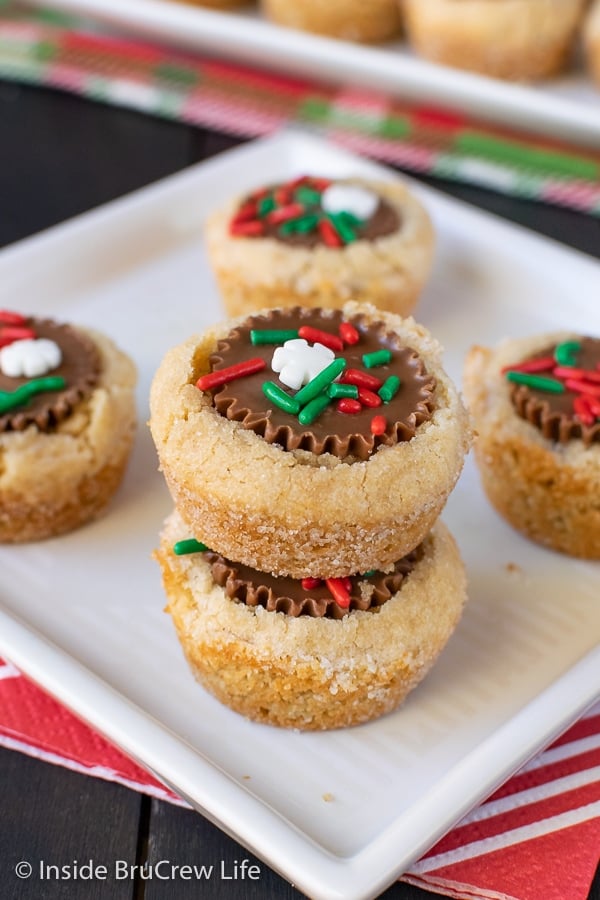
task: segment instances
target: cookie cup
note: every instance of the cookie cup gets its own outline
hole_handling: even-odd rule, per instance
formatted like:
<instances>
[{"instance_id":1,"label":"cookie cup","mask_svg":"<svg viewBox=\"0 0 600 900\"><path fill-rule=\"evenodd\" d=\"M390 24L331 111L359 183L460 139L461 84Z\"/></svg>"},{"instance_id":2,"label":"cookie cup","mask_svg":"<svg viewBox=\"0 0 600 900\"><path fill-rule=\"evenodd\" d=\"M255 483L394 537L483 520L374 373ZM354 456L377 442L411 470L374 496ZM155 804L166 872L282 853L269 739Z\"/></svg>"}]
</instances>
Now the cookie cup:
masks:
<instances>
[{"instance_id":1,"label":"cookie cup","mask_svg":"<svg viewBox=\"0 0 600 900\"><path fill-rule=\"evenodd\" d=\"M588 68L593 78L600 84L600 4L599 0L595 0L590 10L584 25L583 34L585 53Z\"/></svg>"},{"instance_id":2,"label":"cookie cup","mask_svg":"<svg viewBox=\"0 0 600 900\"><path fill-rule=\"evenodd\" d=\"M102 368L98 384L88 398L80 402L69 416L48 433L41 432L33 425L22 431L0 433L0 451L2 462L0 473L0 542L11 543L40 540L67 532L98 516L106 507L121 482L133 442L136 426L135 389L136 375L134 364L110 339L94 331L85 330L99 350Z\"/></svg>"},{"instance_id":3,"label":"cookie cup","mask_svg":"<svg viewBox=\"0 0 600 900\"><path fill-rule=\"evenodd\" d=\"M470 0L400 0L405 17L405 26L412 46L422 57L450 66L510 80L534 80L544 78L559 72L567 62L587 0Z\"/></svg>"},{"instance_id":4,"label":"cookie cup","mask_svg":"<svg viewBox=\"0 0 600 900\"><path fill-rule=\"evenodd\" d=\"M177 512L167 520L156 557L160 564L171 617L190 668L200 683L225 705L254 721L303 730L321 730L345 727L369 721L396 708L427 673L457 625L466 599L466 576L458 551L449 531L439 522L425 541L423 556L397 593L376 611L352 611L342 619L294 617L233 601L213 579L211 569L200 554L178 557L172 552L173 543L189 535Z\"/></svg>"},{"instance_id":5,"label":"cookie cup","mask_svg":"<svg viewBox=\"0 0 600 900\"><path fill-rule=\"evenodd\" d=\"M208 254L227 313L232 316L247 314L261 308L294 306L340 308L348 301L369 302L382 309L406 315L414 308L431 268L434 246L434 234L429 216L419 200L401 183L378 183L349 178L348 183L360 184L380 194L398 213L401 225L395 232L371 241L362 239L336 249L321 245L311 248L290 245L272 238L250 238L229 235L229 224L242 199L236 198L209 218L205 230Z\"/></svg>"},{"instance_id":6,"label":"cookie cup","mask_svg":"<svg viewBox=\"0 0 600 900\"><path fill-rule=\"evenodd\" d=\"M475 455L484 489L494 508L516 529L535 542L572 556L600 560L600 504L598 500L598 487L600 483L600 443L585 447L581 439L573 439L564 444L546 439L541 431L518 415L511 401L509 384L501 371L503 367L516 364L551 345L575 338L565 332L503 342L495 350L475 346L469 353L465 364L464 389L476 432Z\"/></svg>"},{"instance_id":7,"label":"cookie cup","mask_svg":"<svg viewBox=\"0 0 600 900\"><path fill-rule=\"evenodd\" d=\"M466 412L455 388L441 366L441 345L420 325L362 304L348 303L343 310L350 317L361 314L373 323L382 322L421 356L428 371L437 378L432 418L418 426L412 440L378 448L367 461L342 460L328 453L317 455L305 450L288 451L219 414L212 405L212 396L194 386L199 376L209 371L209 359L219 341L244 320L231 320L169 351L155 376L151 391L151 428L161 466L175 504L188 524L191 534L222 555L262 571L294 577L334 577L390 567L423 540L440 513L460 473L471 436Z\"/></svg>"},{"instance_id":8,"label":"cookie cup","mask_svg":"<svg viewBox=\"0 0 600 900\"><path fill-rule=\"evenodd\" d=\"M262 0L261 7L267 18L281 25L346 40L364 42L374 42L386 40L396 35L400 30L400 16L397 0L371 0L367 3L362 0L330 0L326 4L319 0Z\"/></svg>"},{"instance_id":9,"label":"cookie cup","mask_svg":"<svg viewBox=\"0 0 600 900\"><path fill-rule=\"evenodd\" d=\"M183 2L188 5L203 7L216 10L222 10L224 11L236 9L250 4L251 0L178 0L178 2Z\"/></svg>"}]
</instances>

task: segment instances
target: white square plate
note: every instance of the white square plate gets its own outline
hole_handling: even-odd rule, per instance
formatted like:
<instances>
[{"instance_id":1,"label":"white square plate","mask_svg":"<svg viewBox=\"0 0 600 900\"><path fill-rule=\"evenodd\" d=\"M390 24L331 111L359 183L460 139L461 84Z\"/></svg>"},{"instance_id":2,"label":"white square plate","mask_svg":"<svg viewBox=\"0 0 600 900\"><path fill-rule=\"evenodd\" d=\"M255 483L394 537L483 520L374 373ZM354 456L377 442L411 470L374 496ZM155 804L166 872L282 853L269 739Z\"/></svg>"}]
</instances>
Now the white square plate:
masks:
<instances>
[{"instance_id":1,"label":"white square plate","mask_svg":"<svg viewBox=\"0 0 600 900\"><path fill-rule=\"evenodd\" d=\"M433 672L396 713L362 727L323 734L299 734L250 723L217 703L192 680L166 615L158 568L149 557L170 504L145 423L149 383L165 350L223 316L204 254L201 225L207 213L235 192L306 172L393 178L397 175L310 137L290 134L243 146L0 253L0 305L102 328L132 354L139 367L139 436L126 481L105 518L70 535L34 545L0 548L0 652L166 781L198 808L313 898L359 900L383 890L464 813L593 702L600 693L600 567L544 551L517 535L494 514L482 494L472 462L468 464L443 516L457 537L469 570L470 602L465 617ZM447 347L447 369L457 380L468 345L565 326L600 335L600 267L592 260L414 184L434 219L439 239L435 270L417 313Z\"/></svg>"}]
</instances>

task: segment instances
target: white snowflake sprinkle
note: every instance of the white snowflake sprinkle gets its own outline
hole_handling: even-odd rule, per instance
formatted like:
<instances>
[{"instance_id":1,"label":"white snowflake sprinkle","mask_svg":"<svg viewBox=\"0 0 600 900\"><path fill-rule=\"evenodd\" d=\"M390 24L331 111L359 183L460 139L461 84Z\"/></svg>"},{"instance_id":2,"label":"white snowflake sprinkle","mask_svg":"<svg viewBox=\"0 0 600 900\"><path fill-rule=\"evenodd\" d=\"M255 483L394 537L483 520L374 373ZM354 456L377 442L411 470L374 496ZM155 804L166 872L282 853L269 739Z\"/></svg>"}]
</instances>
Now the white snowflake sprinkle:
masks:
<instances>
[{"instance_id":1,"label":"white snowflake sprinkle","mask_svg":"<svg viewBox=\"0 0 600 900\"><path fill-rule=\"evenodd\" d=\"M333 184L324 191L321 200L322 207L327 213L334 214L342 212L347 212L364 221L370 219L376 211L379 201L377 195L365 188L357 185L345 184Z\"/></svg>"},{"instance_id":2,"label":"white snowflake sprinkle","mask_svg":"<svg viewBox=\"0 0 600 900\"><path fill-rule=\"evenodd\" d=\"M294 390L298 390L315 377L332 362L336 354L330 349L319 343L310 346L306 340L298 338L286 341L283 346L276 349L273 356L271 366L273 371L279 374L279 378L282 383Z\"/></svg>"},{"instance_id":3,"label":"white snowflake sprinkle","mask_svg":"<svg viewBox=\"0 0 600 900\"><path fill-rule=\"evenodd\" d=\"M45 338L35 339L29 339L18 340L0 349L0 369L5 376L16 378L21 377L39 377L59 366L62 360L62 354L59 346L53 341Z\"/></svg>"}]
</instances>

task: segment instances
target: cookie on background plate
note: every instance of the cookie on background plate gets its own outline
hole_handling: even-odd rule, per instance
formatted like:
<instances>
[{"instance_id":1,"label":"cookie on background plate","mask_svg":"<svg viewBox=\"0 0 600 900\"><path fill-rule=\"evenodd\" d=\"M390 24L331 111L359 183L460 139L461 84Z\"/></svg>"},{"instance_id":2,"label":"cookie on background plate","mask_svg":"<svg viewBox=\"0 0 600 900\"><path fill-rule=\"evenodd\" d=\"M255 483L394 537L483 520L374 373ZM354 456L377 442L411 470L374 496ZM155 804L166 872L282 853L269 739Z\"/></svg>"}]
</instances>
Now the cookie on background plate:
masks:
<instances>
[{"instance_id":1,"label":"cookie on background plate","mask_svg":"<svg viewBox=\"0 0 600 900\"><path fill-rule=\"evenodd\" d=\"M0 311L0 451L2 462L0 473L0 542L10 543L39 540L67 532L98 516L105 508L121 482L132 446L136 427L135 389L136 375L134 364L109 338L97 332L45 319Z\"/></svg>"},{"instance_id":2,"label":"cookie on background plate","mask_svg":"<svg viewBox=\"0 0 600 900\"><path fill-rule=\"evenodd\" d=\"M586 61L590 72L596 81L600 84L600 0L594 0L587 17L584 26L583 35Z\"/></svg>"},{"instance_id":3,"label":"cookie on background plate","mask_svg":"<svg viewBox=\"0 0 600 900\"><path fill-rule=\"evenodd\" d=\"M569 60L587 0L400 0L404 12L406 29L410 43L418 54L432 61L494 77L519 81L530 81L546 78L561 71Z\"/></svg>"},{"instance_id":4,"label":"cookie on background plate","mask_svg":"<svg viewBox=\"0 0 600 900\"><path fill-rule=\"evenodd\" d=\"M375 42L387 40L397 35L401 29L400 11L396 0L326 0L262 0L261 9L267 18L278 24L330 37L359 42Z\"/></svg>"}]
</instances>

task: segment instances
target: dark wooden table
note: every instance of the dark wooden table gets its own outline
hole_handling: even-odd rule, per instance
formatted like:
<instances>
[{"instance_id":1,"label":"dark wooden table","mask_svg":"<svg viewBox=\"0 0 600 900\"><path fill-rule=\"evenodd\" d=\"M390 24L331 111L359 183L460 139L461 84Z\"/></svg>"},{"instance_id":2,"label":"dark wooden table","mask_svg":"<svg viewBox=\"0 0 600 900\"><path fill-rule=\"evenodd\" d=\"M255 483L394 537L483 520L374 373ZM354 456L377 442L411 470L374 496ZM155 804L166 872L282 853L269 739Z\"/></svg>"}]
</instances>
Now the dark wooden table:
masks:
<instances>
[{"instance_id":1,"label":"dark wooden table","mask_svg":"<svg viewBox=\"0 0 600 900\"><path fill-rule=\"evenodd\" d=\"M14 865L23 860L64 864L91 860L112 867L115 860L126 860L131 866L165 859L177 864L212 864L219 868L223 859L229 872L234 862L250 855L198 814L143 797L120 786L76 774L7 750L0 750L0 900L92 900L178 900L182 898L300 898L300 894L261 862L259 880L239 882L216 879L201 883L181 881L144 881L141 877L119 881L40 882L35 876L21 882L14 874ZM57 93L0 82L0 119L3 123L0 144L0 245L8 244L208 157L237 142L230 137L84 101ZM600 219L504 197L479 189L429 179L430 183L452 194L600 258ZM425 900L435 895L398 883L382 895L391 900ZM600 876L598 872L588 900L600 900Z\"/></svg>"}]
</instances>

